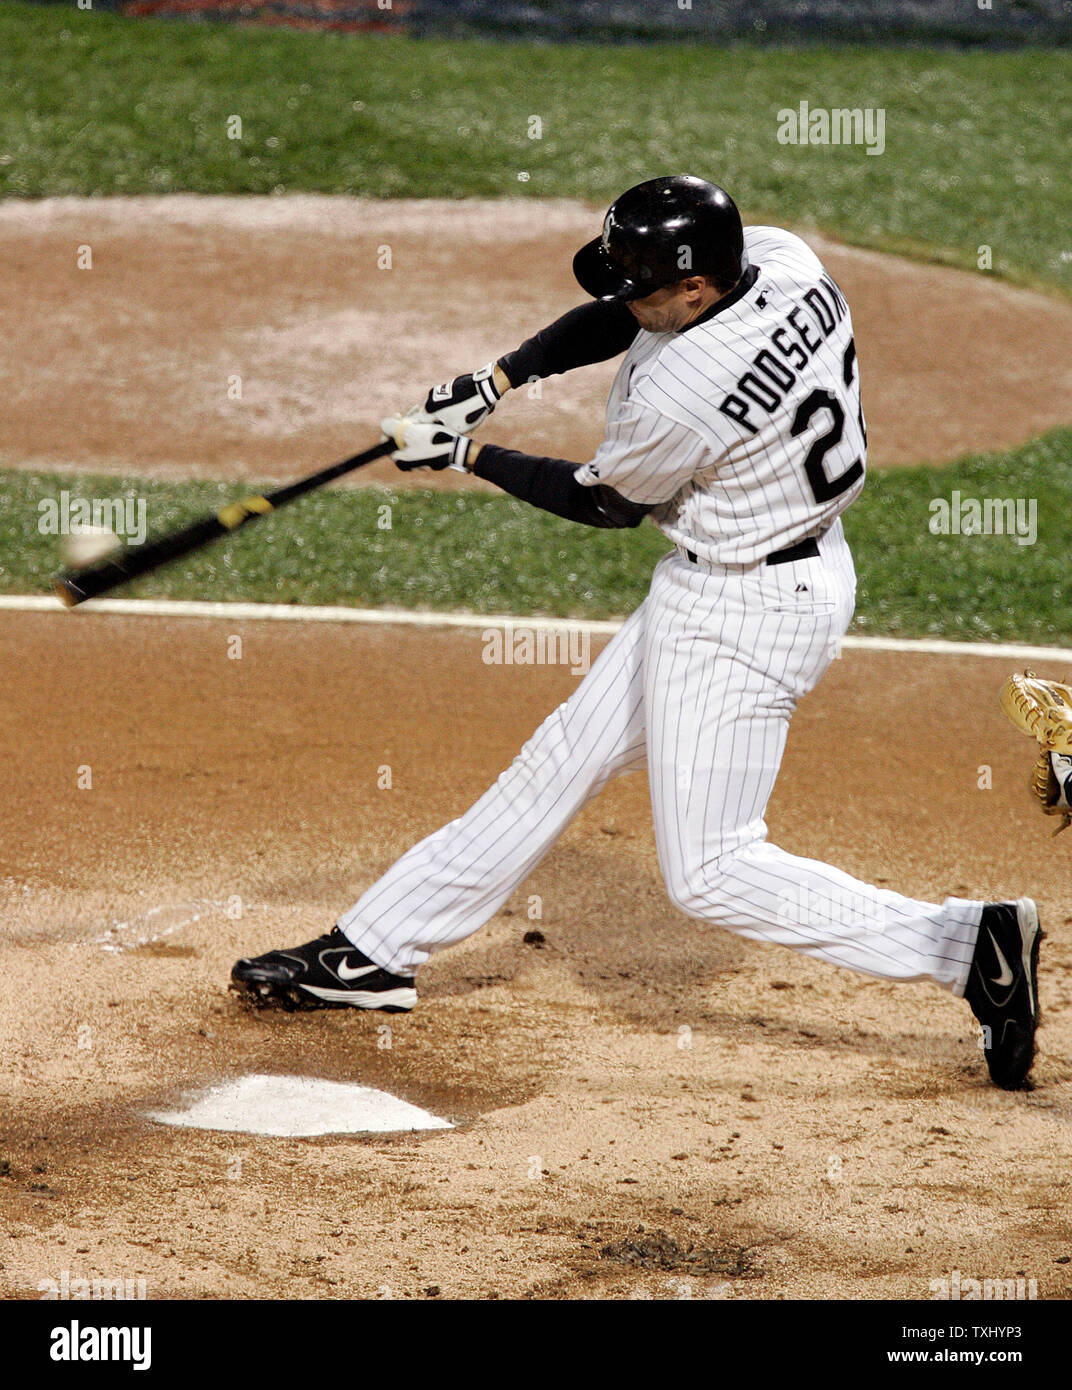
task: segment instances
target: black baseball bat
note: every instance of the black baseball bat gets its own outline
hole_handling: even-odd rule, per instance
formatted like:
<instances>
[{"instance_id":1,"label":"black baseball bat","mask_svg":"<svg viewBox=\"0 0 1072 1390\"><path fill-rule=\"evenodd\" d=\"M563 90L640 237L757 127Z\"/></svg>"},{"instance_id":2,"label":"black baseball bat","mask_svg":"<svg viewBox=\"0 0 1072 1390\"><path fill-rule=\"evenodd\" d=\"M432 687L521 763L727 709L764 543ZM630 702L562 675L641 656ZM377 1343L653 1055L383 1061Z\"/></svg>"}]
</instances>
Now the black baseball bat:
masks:
<instances>
[{"instance_id":1,"label":"black baseball bat","mask_svg":"<svg viewBox=\"0 0 1072 1390\"><path fill-rule=\"evenodd\" d=\"M329 482L389 454L399 446L392 440L386 439L372 447L292 483L261 495L252 495L225 506L212 516L197 521L180 530L145 544L128 546L117 556L82 570L69 570L57 576L53 582L54 591L67 607L73 607L118 587L137 577L190 553Z\"/></svg>"}]
</instances>

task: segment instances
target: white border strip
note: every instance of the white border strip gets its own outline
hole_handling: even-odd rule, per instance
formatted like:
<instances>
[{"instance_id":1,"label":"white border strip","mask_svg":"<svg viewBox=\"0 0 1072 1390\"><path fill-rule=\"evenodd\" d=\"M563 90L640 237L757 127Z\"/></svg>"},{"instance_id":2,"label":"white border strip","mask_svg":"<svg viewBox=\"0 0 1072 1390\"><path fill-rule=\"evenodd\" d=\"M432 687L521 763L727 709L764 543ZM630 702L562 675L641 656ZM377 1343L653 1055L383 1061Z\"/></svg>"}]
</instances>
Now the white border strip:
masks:
<instances>
[{"instance_id":1,"label":"white border strip","mask_svg":"<svg viewBox=\"0 0 1072 1390\"><path fill-rule=\"evenodd\" d=\"M502 614L475 614L397 609L362 609L354 607L174 600L96 599L87 607L68 614L73 622L94 614L151 617L226 619L232 621L287 621L480 630L508 625L536 631L557 632L585 632L597 636L614 634L622 624L619 620L560 619ZM930 639L848 636L843 640L844 649L987 657L1011 660L1072 662L1072 649L1011 643L983 643ZM69 613L59 599L51 596L0 595L0 610Z\"/></svg>"}]
</instances>

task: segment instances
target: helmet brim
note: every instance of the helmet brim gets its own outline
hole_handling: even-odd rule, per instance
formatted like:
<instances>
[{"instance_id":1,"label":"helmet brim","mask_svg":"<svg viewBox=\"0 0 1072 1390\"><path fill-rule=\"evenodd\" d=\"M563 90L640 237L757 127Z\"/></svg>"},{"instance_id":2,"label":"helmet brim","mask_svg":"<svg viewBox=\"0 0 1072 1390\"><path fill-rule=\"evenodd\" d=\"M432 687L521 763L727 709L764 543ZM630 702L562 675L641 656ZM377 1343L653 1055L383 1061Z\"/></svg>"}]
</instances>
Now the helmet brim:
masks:
<instances>
[{"instance_id":1,"label":"helmet brim","mask_svg":"<svg viewBox=\"0 0 1072 1390\"><path fill-rule=\"evenodd\" d=\"M582 289L595 299L626 301L643 297L652 291L639 286L614 264L604 248L601 237L597 237L582 247L575 255L573 261L573 272Z\"/></svg>"}]
</instances>

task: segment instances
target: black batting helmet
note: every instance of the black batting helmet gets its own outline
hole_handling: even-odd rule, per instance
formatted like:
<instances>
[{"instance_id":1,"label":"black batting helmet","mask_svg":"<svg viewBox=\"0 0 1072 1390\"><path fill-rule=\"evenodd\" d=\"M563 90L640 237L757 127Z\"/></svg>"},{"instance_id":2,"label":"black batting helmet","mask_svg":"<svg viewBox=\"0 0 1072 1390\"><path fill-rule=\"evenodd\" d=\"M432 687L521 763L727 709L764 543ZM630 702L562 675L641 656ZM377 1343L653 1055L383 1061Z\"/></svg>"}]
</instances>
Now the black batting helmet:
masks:
<instances>
[{"instance_id":1,"label":"black batting helmet","mask_svg":"<svg viewBox=\"0 0 1072 1390\"><path fill-rule=\"evenodd\" d=\"M690 175L674 175L648 180L626 191L611 205L605 217L602 235L580 248L573 260L574 275L584 290L595 298L629 300L644 297L691 274L705 274L727 291L736 284L747 265L740 214L733 200L721 187Z\"/></svg>"}]
</instances>

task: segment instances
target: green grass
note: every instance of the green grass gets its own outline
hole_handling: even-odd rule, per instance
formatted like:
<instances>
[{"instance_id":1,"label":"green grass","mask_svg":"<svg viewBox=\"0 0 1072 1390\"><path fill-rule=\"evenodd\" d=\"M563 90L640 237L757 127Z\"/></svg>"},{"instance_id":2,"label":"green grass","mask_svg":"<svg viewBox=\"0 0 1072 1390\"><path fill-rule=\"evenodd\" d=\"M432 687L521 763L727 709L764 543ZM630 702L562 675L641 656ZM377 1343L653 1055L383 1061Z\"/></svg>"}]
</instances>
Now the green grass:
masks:
<instances>
[{"instance_id":1,"label":"green grass","mask_svg":"<svg viewBox=\"0 0 1072 1390\"><path fill-rule=\"evenodd\" d=\"M857 561L858 599L854 630L860 633L1072 645L1072 624L1067 569L1072 550L1072 429L1062 428L1009 452L970 455L943 467L922 466L871 473L861 498L845 514L845 529ZM936 498L949 499L955 489L965 498L1016 498L1036 503L1037 541L1023 546L1012 536L931 535L929 503Z\"/></svg>"},{"instance_id":2,"label":"green grass","mask_svg":"<svg viewBox=\"0 0 1072 1390\"><path fill-rule=\"evenodd\" d=\"M893 247L974 267L979 245L991 246L997 272L1072 288L1072 185L1066 163L1072 140L1072 52L1043 50L1002 53L853 48L792 50L661 45L626 47L519 45L319 34L123 19L102 12L32 7L9 0L0 7L0 195L317 190L379 196L583 196L601 204L641 177L685 167L723 180L754 219L769 217L824 227L854 242ZM860 148L798 148L776 143L777 111L804 99L814 106L882 107L886 112L886 153L874 158ZM243 120L243 140L227 140L224 125L233 113ZM543 118L542 140L528 139L529 117Z\"/></svg>"},{"instance_id":3,"label":"green grass","mask_svg":"<svg viewBox=\"0 0 1072 1390\"><path fill-rule=\"evenodd\" d=\"M652 566L668 544L649 522L632 531L604 532L578 527L499 495L365 489L316 493L233 537L123 589L123 595L392 606L595 617L623 615L643 600ZM1068 645L1072 640L1072 615L1068 603L1069 517L1072 513L1072 430L1063 428L1010 453L971 456L945 467L890 470L873 475L845 519L860 578L856 632ZM149 535L159 534L249 491L248 485L200 482L180 484L8 471L0 474L0 592L43 592L59 563L58 539L39 534L40 502L65 490L85 498L127 495L146 499ZM1021 546L1010 536L935 536L929 530L931 499L949 496L955 488L964 496L1037 499L1037 544ZM392 529L380 529L387 506Z\"/></svg>"}]
</instances>

